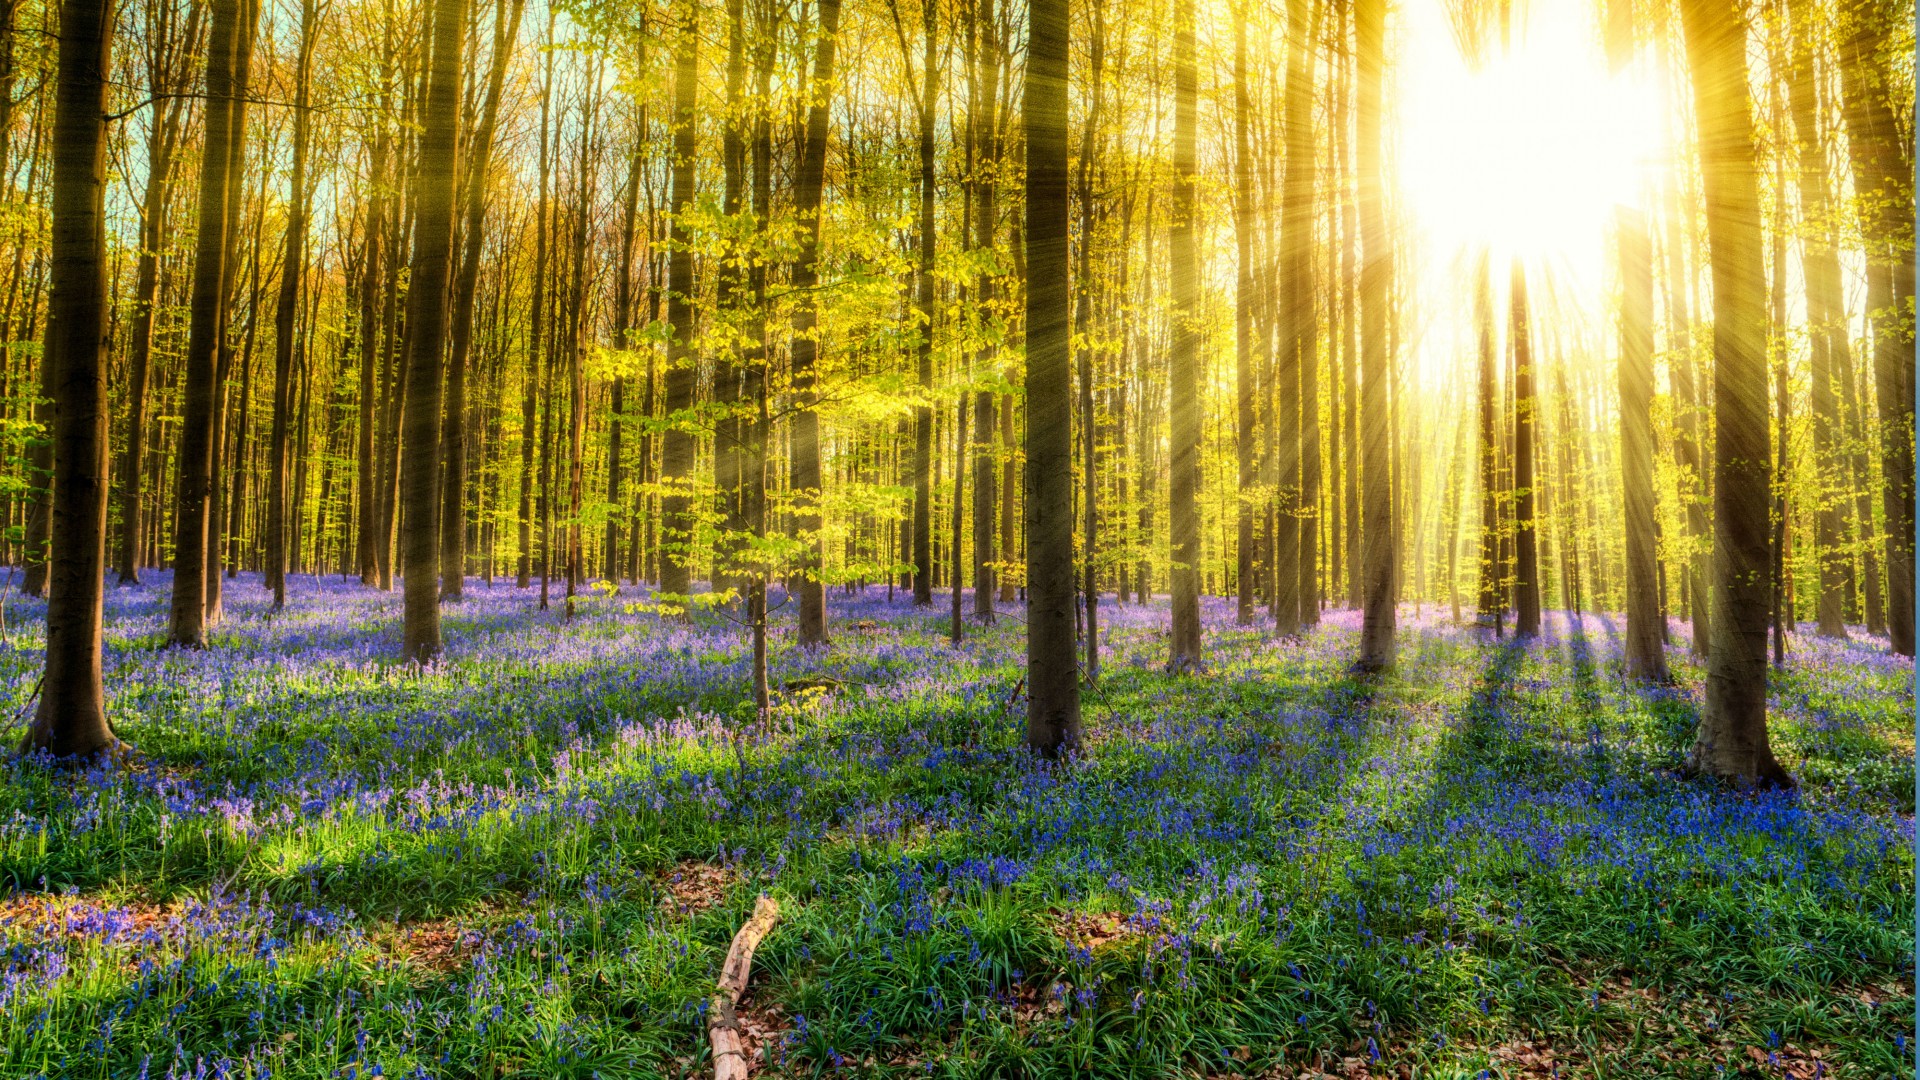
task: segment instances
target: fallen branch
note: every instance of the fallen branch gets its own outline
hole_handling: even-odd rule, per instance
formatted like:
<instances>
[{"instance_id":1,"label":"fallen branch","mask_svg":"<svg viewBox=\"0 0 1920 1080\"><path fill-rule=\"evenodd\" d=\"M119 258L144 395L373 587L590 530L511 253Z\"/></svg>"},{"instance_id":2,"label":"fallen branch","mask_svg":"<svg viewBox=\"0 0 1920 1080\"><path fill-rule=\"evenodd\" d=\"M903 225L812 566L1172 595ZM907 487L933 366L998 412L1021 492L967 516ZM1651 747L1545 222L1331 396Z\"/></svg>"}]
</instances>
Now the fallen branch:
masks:
<instances>
[{"instance_id":1,"label":"fallen branch","mask_svg":"<svg viewBox=\"0 0 1920 1080\"><path fill-rule=\"evenodd\" d=\"M709 1033L715 1067L715 1080L744 1080L748 1076L747 1061L740 1038L736 1007L748 981L753 953L778 920L779 904L763 893L757 900L752 917L737 932L722 969L709 1014Z\"/></svg>"},{"instance_id":2,"label":"fallen branch","mask_svg":"<svg viewBox=\"0 0 1920 1080\"><path fill-rule=\"evenodd\" d=\"M1023 674L1018 681L1002 707L1001 712L1002 717L1008 716L1014 703L1019 697L1021 692L1025 687L1027 677Z\"/></svg>"}]
</instances>

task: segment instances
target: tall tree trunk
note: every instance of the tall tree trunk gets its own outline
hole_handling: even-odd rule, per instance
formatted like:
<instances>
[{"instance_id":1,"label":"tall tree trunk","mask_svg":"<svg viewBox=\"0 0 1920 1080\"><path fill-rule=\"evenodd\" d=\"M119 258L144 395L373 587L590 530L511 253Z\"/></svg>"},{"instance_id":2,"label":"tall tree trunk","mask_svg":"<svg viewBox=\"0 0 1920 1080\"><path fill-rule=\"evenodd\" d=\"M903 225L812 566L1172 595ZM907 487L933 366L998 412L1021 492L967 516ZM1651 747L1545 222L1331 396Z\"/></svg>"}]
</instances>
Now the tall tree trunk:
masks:
<instances>
[{"instance_id":1,"label":"tall tree trunk","mask_svg":"<svg viewBox=\"0 0 1920 1080\"><path fill-rule=\"evenodd\" d=\"M693 207L697 127L696 110L698 83L698 6L687 0L676 40L675 101L671 179L671 237L667 315L672 335L667 358L665 406L669 421L664 436L662 474L661 593L680 598L690 592L694 520L691 491L696 447L687 414L694 404L697 375L693 351L695 278L687 216Z\"/></svg>"},{"instance_id":2,"label":"tall tree trunk","mask_svg":"<svg viewBox=\"0 0 1920 1080\"><path fill-rule=\"evenodd\" d=\"M458 268L453 280L450 319L451 349L446 364L445 409L441 424L442 456L440 542L441 597L452 601L462 598L466 562L468 410L466 388L480 259L485 243L485 215L492 149L506 72L512 57L525 0L499 0L496 5L489 78L478 125L473 130L466 163L463 189L464 221L459 231Z\"/></svg>"},{"instance_id":3,"label":"tall tree trunk","mask_svg":"<svg viewBox=\"0 0 1920 1080\"><path fill-rule=\"evenodd\" d=\"M721 536L713 551L715 589L734 576L745 547L742 482L746 465L742 454L743 418L739 411L742 398L739 345L729 342L714 351L712 373L713 405L718 415L714 425L713 446L714 487L720 500ZM728 43L725 70L725 103L722 130L723 190L721 210L729 219L742 214L748 177L746 133L752 120L745 99L747 25L744 0L727 0ZM730 325L741 316L747 259L718 259L715 271L718 317Z\"/></svg>"},{"instance_id":4,"label":"tall tree trunk","mask_svg":"<svg viewBox=\"0 0 1920 1080\"><path fill-rule=\"evenodd\" d=\"M582 338L586 332L588 245L596 168L594 157L594 135L600 105L598 62L589 64L579 137L571 283L567 335L569 402L566 579L566 617L570 621L575 613L576 596L583 569L584 556L581 517L583 513L586 391Z\"/></svg>"},{"instance_id":5,"label":"tall tree trunk","mask_svg":"<svg viewBox=\"0 0 1920 1080\"><path fill-rule=\"evenodd\" d=\"M745 433L742 514L753 538L762 542L769 536L767 516L771 420L768 384L769 349L765 301L768 277L767 263L763 259L748 267L747 278L752 315L748 350L745 357L742 394L753 411L743 426ZM748 568L748 610L751 638L755 715L764 719L769 711L768 626L767 594L771 567L763 558L755 558ZM751 150L753 227L757 236L764 231L770 218L772 185L772 114L768 108L755 109ZM778 49L778 38L771 27L763 27L756 46L757 101L768 101Z\"/></svg>"},{"instance_id":6,"label":"tall tree trunk","mask_svg":"<svg viewBox=\"0 0 1920 1080\"><path fill-rule=\"evenodd\" d=\"M1174 21L1175 110L1173 206L1169 242L1173 330L1169 369L1171 462L1169 505L1172 593L1170 671L1193 671L1203 666L1199 603L1201 546L1198 503L1202 420L1200 394L1198 316L1199 283L1195 232L1197 148L1197 75L1193 0L1175 0ZM1043 278L1028 261L1035 284ZM1037 422L1030 399L1029 428ZM1038 499L1038 490L1030 480L1030 499Z\"/></svg>"},{"instance_id":7,"label":"tall tree trunk","mask_svg":"<svg viewBox=\"0 0 1920 1080\"><path fill-rule=\"evenodd\" d=\"M971 191L975 201L973 242L976 249L991 252L996 242L997 223L998 97L999 50L993 0L979 0L980 10L976 17L979 37L974 69L978 116L969 115L969 128L975 143ZM998 586L996 562L996 520L999 462L995 450L997 393L989 387L977 390L974 403L972 540L973 548L974 614L985 625L992 625L996 616L995 597ZM991 309L996 297L996 276L990 271L981 271L975 282L975 307L983 312ZM975 355L976 372L990 370L994 360L994 347L984 343Z\"/></svg>"},{"instance_id":8,"label":"tall tree trunk","mask_svg":"<svg viewBox=\"0 0 1920 1080\"><path fill-rule=\"evenodd\" d=\"M1684 34L1695 98L1714 302L1714 404L1715 416L1713 640L1709 656L1706 698L1689 764L1705 775L1746 784L1791 786L1792 780L1770 752L1766 720L1768 581L1768 447L1765 282L1748 87L1745 32L1737 10L1714 0L1681 0Z\"/></svg>"},{"instance_id":9,"label":"tall tree trunk","mask_svg":"<svg viewBox=\"0 0 1920 1080\"><path fill-rule=\"evenodd\" d=\"M1361 521L1360 460L1359 320L1357 310L1359 224L1357 187L1349 194L1350 177L1355 173L1353 126L1347 116L1354 94L1355 62L1354 49L1344 48L1337 117L1338 135L1336 144L1341 160L1337 174L1342 195L1339 202L1341 240L1339 294L1341 332L1344 472L1345 560L1347 571L1347 599L1350 609L1363 607L1364 558ZM1345 24L1354 20L1354 2L1342 3ZM1348 39L1345 26L1339 36L1343 42Z\"/></svg>"},{"instance_id":10,"label":"tall tree trunk","mask_svg":"<svg viewBox=\"0 0 1920 1080\"><path fill-rule=\"evenodd\" d=\"M1091 0L1092 36L1089 46L1090 107L1084 123L1078 168L1079 240L1075 287L1076 300L1074 333L1080 343L1078 353L1080 435L1083 455L1083 581L1081 590L1085 615L1086 679L1090 685L1097 682L1099 674L1097 539L1097 418L1094 393L1092 299L1095 277L1092 271L1092 246L1096 220L1093 164L1097 149L1096 138L1104 113L1105 38L1104 0Z\"/></svg>"},{"instance_id":11,"label":"tall tree trunk","mask_svg":"<svg viewBox=\"0 0 1920 1080\"><path fill-rule=\"evenodd\" d=\"M1501 577L1499 476L1500 472L1499 416L1501 411L1495 377L1497 363L1489 251L1482 251L1477 265L1474 299L1478 344L1477 384L1478 412L1478 458L1481 512L1477 620L1482 627L1490 625L1498 636L1503 630L1505 604L1502 595Z\"/></svg>"},{"instance_id":12,"label":"tall tree trunk","mask_svg":"<svg viewBox=\"0 0 1920 1080\"><path fill-rule=\"evenodd\" d=\"M1354 0L1357 82L1357 200L1362 233L1361 298L1361 422L1363 426L1363 624L1357 670L1368 674L1389 670L1394 662L1397 587L1389 385L1392 359L1387 338L1391 253L1385 212L1381 130L1385 0Z\"/></svg>"},{"instance_id":13,"label":"tall tree trunk","mask_svg":"<svg viewBox=\"0 0 1920 1080\"><path fill-rule=\"evenodd\" d=\"M1539 634L1541 617L1540 559L1538 555L1535 483L1535 453L1537 408L1533 347L1524 268L1517 258L1512 263L1510 289L1511 337L1515 363L1514 410L1514 463L1516 636L1529 637Z\"/></svg>"},{"instance_id":14,"label":"tall tree trunk","mask_svg":"<svg viewBox=\"0 0 1920 1080\"><path fill-rule=\"evenodd\" d=\"M918 103L918 145L919 179L917 297L920 333L916 345L916 370L923 400L915 409L913 540L913 599L916 606L932 605L932 488L931 477L933 446L933 339L935 327L936 192L935 115L938 91L937 25L937 0L922 0L924 57L922 63L922 83Z\"/></svg>"},{"instance_id":15,"label":"tall tree trunk","mask_svg":"<svg viewBox=\"0 0 1920 1080\"><path fill-rule=\"evenodd\" d=\"M173 190L174 166L185 111L177 91L182 82L178 75L199 36L203 7L193 5L184 33L176 40L172 31L171 4L155 5L161 16L150 55L162 66L153 73L149 89L155 99L140 225L140 241L129 351L127 440L121 479L121 531L117 574L121 584L138 584L143 533L142 484L146 452L147 401L160 282L161 253L166 241L166 214ZM0 160L5 160L6 131L10 126L10 116L0 116ZM6 9L6 26L0 30L10 38L14 0L0 0L0 8ZM0 84L0 93L11 97L11 72ZM10 101L0 107L10 114Z\"/></svg>"},{"instance_id":16,"label":"tall tree trunk","mask_svg":"<svg viewBox=\"0 0 1920 1080\"><path fill-rule=\"evenodd\" d=\"M407 378L403 410L404 586L403 640L407 658L422 665L434 659L442 649L438 603L439 538L439 426L441 421L443 354L447 334L460 107L464 62L462 40L466 26L467 0L434 0L433 51L423 118L415 199L415 244L409 273Z\"/></svg>"},{"instance_id":17,"label":"tall tree trunk","mask_svg":"<svg viewBox=\"0 0 1920 1080\"><path fill-rule=\"evenodd\" d=\"M1294 557L1296 577L1293 593L1297 607L1296 626L1311 627L1319 623L1319 539L1321 480L1318 407L1318 332L1313 233L1317 213L1313 198L1316 169L1313 131L1314 59L1319 30L1318 8L1308 0L1289 0L1291 46L1286 91L1287 158L1283 194L1283 227L1289 263L1287 290L1292 376L1298 407L1282 416L1282 430L1290 419L1295 430Z\"/></svg>"},{"instance_id":18,"label":"tall tree trunk","mask_svg":"<svg viewBox=\"0 0 1920 1080\"><path fill-rule=\"evenodd\" d=\"M1237 271L1235 297L1236 460L1240 492L1236 505L1236 624L1250 626L1254 618L1255 578L1255 503L1251 494L1257 487L1255 452L1257 393L1252 365L1256 295L1253 238L1257 225L1253 205L1253 165L1248 127L1253 90L1247 69L1246 12L1243 4L1234 10L1233 96L1233 130L1234 146L1233 205Z\"/></svg>"},{"instance_id":19,"label":"tall tree trunk","mask_svg":"<svg viewBox=\"0 0 1920 1080\"><path fill-rule=\"evenodd\" d=\"M1616 214L1621 287L1619 390L1626 568L1626 631L1624 649L1628 675L1641 680L1663 683L1669 680L1657 587L1656 504L1653 482L1654 435L1651 411L1653 393L1652 276L1650 245L1644 215L1624 208ZM1563 430L1558 437L1568 440L1572 433Z\"/></svg>"},{"instance_id":20,"label":"tall tree trunk","mask_svg":"<svg viewBox=\"0 0 1920 1080\"><path fill-rule=\"evenodd\" d=\"M232 133L228 146L227 181L231 187L226 204L226 252L223 262L223 303L219 328L211 420L207 539L207 550L203 562L204 624L215 625L223 618L223 588L221 574L225 550L224 500L240 477L225 461L229 383L233 365L234 343L230 328L233 306L234 273L239 264L241 237L239 217L246 204L246 110L252 54L260 12L260 0L250 0L243 9L239 35L243 47L237 51L234 72L235 96L229 121ZM250 253L246 327L243 333L249 358L259 310L262 247L260 237L264 221L264 180L259 186L252 219L252 237L245 249Z\"/></svg>"},{"instance_id":21,"label":"tall tree trunk","mask_svg":"<svg viewBox=\"0 0 1920 1080\"><path fill-rule=\"evenodd\" d=\"M963 641L964 633L962 588L964 580L963 543L963 492L967 458L966 450L968 394L963 390L958 394L955 407L953 488L950 509L951 542L949 546L950 568L950 643L957 646Z\"/></svg>"},{"instance_id":22,"label":"tall tree trunk","mask_svg":"<svg viewBox=\"0 0 1920 1080\"><path fill-rule=\"evenodd\" d=\"M379 300L381 294L382 256L386 242L384 210L387 201L381 190L385 177L389 135L383 130L375 136L371 162L365 242L358 296L359 344L358 415L356 453L356 472L358 491L356 566L363 586L379 585L380 501L378 497L377 426L376 403L381 332Z\"/></svg>"},{"instance_id":23,"label":"tall tree trunk","mask_svg":"<svg viewBox=\"0 0 1920 1080\"><path fill-rule=\"evenodd\" d=\"M1850 0L1841 15L1841 76L1856 190L1861 198L1869 248L1866 303L1871 318L1875 398L1878 406L1885 541L1887 631L1894 652L1911 657L1915 654L1914 565L1915 510L1913 305L1914 301L1914 169L1911 134L1902 134L1893 103L1895 79L1891 62L1883 55L1897 22L1912 16L1886 0Z\"/></svg>"},{"instance_id":24,"label":"tall tree trunk","mask_svg":"<svg viewBox=\"0 0 1920 1080\"><path fill-rule=\"evenodd\" d=\"M1672 357L1668 367L1675 416L1674 457L1679 476L1680 495L1686 514L1687 555L1684 576L1687 607L1692 627L1691 653L1696 657L1707 658L1711 647L1712 607L1708 596L1711 566L1708 476L1702 457L1701 428L1702 414L1690 300L1691 279L1687 260L1692 228L1683 212L1680 180L1669 179L1664 189L1666 236L1665 251L1667 304Z\"/></svg>"},{"instance_id":25,"label":"tall tree trunk","mask_svg":"<svg viewBox=\"0 0 1920 1080\"><path fill-rule=\"evenodd\" d=\"M53 580L47 615L46 663L39 706L23 740L23 750L44 750L57 757L89 755L118 746L105 714L102 673L104 580L107 524L108 401L105 356L109 343L104 197L106 185L106 112L113 32L112 4L106 0L62 0L56 77L51 212L51 292L43 363L55 370L54 461L51 569Z\"/></svg>"},{"instance_id":26,"label":"tall tree trunk","mask_svg":"<svg viewBox=\"0 0 1920 1080\"><path fill-rule=\"evenodd\" d=\"M1845 465L1837 442L1843 430L1834 390L1834 370L1852 370L1838 257L1833 239L1826 151L1817 117L1820 110L1813 44L1816 28L1810 0L1789 0L1794 35L1788 84L1798 155L1798 190L1802 216L1801 250L1810 350L1815 537L1818 570L1817 631L1821 637L1846 639L1845 606L1848 558L1843 537L1842 508L1846 496Z\"/></svg>"},{"instance_id":27,"label":"tall tree trunk","mask_svg":"<svg viewBox=\"0 0 1920 1080\"><path fill-rule=\"evenodd\" d=\"M535 468L535 430L540 417L537 407L543 335L546 329L546 302L549 253L551 147L550 120L554 65L553 53L549 48L544 65L539 130L539 190L535 213L535 260L531 287L530 317L522 399L521 470L518 512L518 559L515 584L523 590L531 586L533 567L534 494L538 478ZM553 39L554 14L549 13L545 39L550 45Z\"/></svg>"},{"instance_id":28,"label":"tall tree trunk","mask_svg":"<svg viewBox=\"0 0 1920 1080\"><path fill-rule=\"evenodd\" d=\"M175 528L175 567L168 636L168 644L197 647L204 643L207 557L209 544L218 364L225 321L229 211L232 146L244 136L234 121L241 111L236 99L245 92L245 85L236 85L240 54L252 46L243 29L250 20L242 9L249 0L213 0L207 62L204 148L200 174L199 215L183 393L179 476L176 487Z\"/></svg>"},{"instance_id":29,"label":"tall tree trunk","mask_svg":"<svg viewBox=\"0 0 1920 1080\"><path fill-rule=\"evenodd\" d=\"M1078 749L1082 734L1074 629L1074 567L1071 479L1072 366L1070 312L1068 72L1069 16L1067 0L1030 0L1028 11L1028 52L1022 104L1026 150L1025 262L1028 278L1026 294L1026 463L1028 747L1046 757L1055 759ZM1188 77L1191 88L1192 0L1179 0Z\"/></svg>"},{"instance_id":30,"label":"tall tree trunk","mask_svg":"<svg viewBox=\"0 0 1920 1080\"><path fill-rule=\"evenodd\" d=\"M296 70L293 161L283 261L275 315L275 369L270 444L266 584L273 594L273 609L279 610L285 607L289 508L287 492L288 452L295 336L305 258L309 192L307 178L310 126L310 78L313 48L319 31L315 0L301 0L301 34Z\"/></svg>"},{"instance_id":31,"label":"tall tree trunk","mask_svg":"<svg viewBox=\"0 0 1920 1080\"><path fill-rule=\"evenodd\" d=\"M795 402L790 436L789 487L797 506L793 521L802 548L794 568L795 590L799 595L797 641L804 647L825 645L827 637L820 530L822 485L815 366L818 347L818 265L825 164L840 12L839 0L818 0L819 36L816 45L811 94L815 96L807 114L806 136L795 186L795 210L802 227L800 249L790 274L793 288L805 298L793 313L790 365Z\"/></svg>"},{"instance_id":32,"label":"tall tree trunk","mask_svg":"<svg viewBox=\"0 0 1920 1080\"><path fill-rule=\"evenodd\" d=\"M603 578L616 586L621 578L622 531L620 522L626 464L623 458L625 431L628 421L626 406L626 377L616 374L611 390L608 442L608 476L607 499L609 510L603 543ZM613 318L613 348L624 351L636 347L631 339L634 292L633 257L638 219L638 192L646 158L639 144L630 152L628 174L624 192ZM645 137L643 128L636 138L636 145ZM637 535L638 521L632 523Z\"/></svg>"}]
</instances>

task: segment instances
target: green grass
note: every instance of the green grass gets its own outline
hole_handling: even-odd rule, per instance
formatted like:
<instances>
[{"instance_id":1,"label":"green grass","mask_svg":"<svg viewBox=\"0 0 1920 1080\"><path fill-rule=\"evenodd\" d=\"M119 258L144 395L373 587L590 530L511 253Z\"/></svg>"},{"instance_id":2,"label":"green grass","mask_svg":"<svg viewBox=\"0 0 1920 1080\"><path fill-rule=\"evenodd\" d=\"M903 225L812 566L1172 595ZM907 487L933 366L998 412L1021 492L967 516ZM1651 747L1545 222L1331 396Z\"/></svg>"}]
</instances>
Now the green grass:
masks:
<instances>
[{"instance_id":1,"label":"green grass","mask_svg":"<svg viewBox=\"0 0 1920 1080\"><path fill-rule=\"evenodd\" d=\"M1007 1077L1296 1075L1802 1077L1911 1076L1914 1030L1913 669L1864 641L1842 646L1803 638L1773 691L1775 749L1804 785L1794 796L1717 792L1680 778L1702 674L1676 646L1677 689L1626 685L1608 623L1594 616L1520 649L1404 613L1399 672L1374 684L1344 674L1356 634L1341 612L1303 641L1280 642L1208 605L1209 674L1165 676L1164 609L1104 608L1110 633L1101 684L1085 694L1088 750L1066 767L1041 765L1023 751L1017 619L949 648L942 618L874 600L837 600L835 649L809 656L777 642L775 681L836 684L781 693L767 723L750 716L743 645L729 626L675 627L597 597L569 627L506 588L450 610L448 661L422 677L395 663L397 599L329 585L269 621L243 582L215 648L191 655L150 648L163 590L118 590L109 613L111 711L140 765L75 773L19 761L0 787L1 1075L576 1077L709 1076L702 1012L729 941L762 890L781 901L784 916L757 956L747 1010L766 1075ZM27 623L0 665L16 711L37 675L37 624Z\"/></svg>"}]
</instances>

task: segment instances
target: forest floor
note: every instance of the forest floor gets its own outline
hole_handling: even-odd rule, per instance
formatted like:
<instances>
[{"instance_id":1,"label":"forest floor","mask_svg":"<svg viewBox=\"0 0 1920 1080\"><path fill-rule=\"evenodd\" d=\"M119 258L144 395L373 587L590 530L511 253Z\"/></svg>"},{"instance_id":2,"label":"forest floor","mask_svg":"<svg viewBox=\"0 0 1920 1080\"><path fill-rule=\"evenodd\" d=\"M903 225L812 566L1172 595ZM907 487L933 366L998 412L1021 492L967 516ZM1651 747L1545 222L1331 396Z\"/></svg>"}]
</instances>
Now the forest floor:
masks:
<instances>
[{"instance_id":1,"label":"forest floor","mask_svg":"<svg viewBox=\"0 0 1920 1080\"><path fill-rule=\"evenodd\" d=\"M1772 695L1774 746L1803 789L1759 796L1716 791L1678 778L1703 677L1674 625L1678 688L1652 691L1623 683L1613 619L1552 617L1547 635L1515 648L1403 607L1399 674L1371 685L1347 676L1357 619L1337 610L1300 642L1234 626L1227 601L1206 601L1209 673L1164 675L1166 605L1101 607L1105 668L1085 700L1087 751L1064 768L1041 765L1023 749L1018 609L956 649L945 643L945 608L835 595L832 650L805 655L776 640L774 717L753 723L739 628L662 623L635 594L586 596L570 626L509 585L480 585L446 611L447 660L423 676L398 663L398 596L300 577L284 614L269 616L257 576L227 582L227 616L201 653L161 649L168 577L109 592L107 666L112 718L140 755L131 768L72 773L17 759L0 770L0 1075L82 1077L686 1077L711 1075L703 1014L729 940L764 890L784 914L759 951L741 1016L760 1076L1896 1077L1914 1073L1914 670L1871 638L1838 645L1800 636ZM0 708L21 713L39 675L42 605L13 599L0 644Z\"/></svg>"}]
</instances>

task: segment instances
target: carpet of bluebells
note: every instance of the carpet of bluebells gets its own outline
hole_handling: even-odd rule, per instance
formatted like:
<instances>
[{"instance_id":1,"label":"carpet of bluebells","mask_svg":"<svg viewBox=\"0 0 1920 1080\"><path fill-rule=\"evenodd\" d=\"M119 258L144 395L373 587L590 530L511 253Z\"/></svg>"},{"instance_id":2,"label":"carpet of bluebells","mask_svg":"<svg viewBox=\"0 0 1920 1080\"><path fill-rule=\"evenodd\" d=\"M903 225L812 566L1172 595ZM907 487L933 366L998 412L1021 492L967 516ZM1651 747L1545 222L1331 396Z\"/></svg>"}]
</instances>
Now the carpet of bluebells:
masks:
<instances>
[{"instance_id":1,"label":"carpet of bluebells","mask_svg":"<svg viewBox=\"0 0 1920 1080\"><path fill-rule=\"evenodd\" d=\"M929 612L877 589L832 598L833 648L808 654L775 637L773 715L753 717L744 636L720 611L666 623L635 589L586 596L570 624L520 589L476 583L446 613L447 658L423 675L399 662L399 595L299 577L284 613L270 614L257 577L229 581L226 615L203 652L162 648L168 578L144 585L110 590L106 665L113 721L139 753L131 765L70 772L30 758L0 766L0 1077L674 1077L711 1075L703 1014L729 940L763 890L784 912L759 952L741 1016L761 1076L1897 1077L1914 1073L1914 669L1871 637L1838 644L1800 635L1772 693L1774 746L1802 790L1760 796L1715 790L1680 777L1703 679L1674 624L1675 688L1638 688L1623 681L1614 619L1553 616L1543 637L1517 647L1403 607L1399 672L1375 683L1348 676L1358 622L1339 610L1298 642L1234 624L1228 601L1207 600L1208 672L1166 676L1166 604L1102 606L1103 677L1086 695L1086 750L1058 767L1025 752L1018 607L956 649L945 641L945 597ZM43 608L14 594L0 630L0 709L18 725L38 680Z\"/></svg>"}]
</instances>

